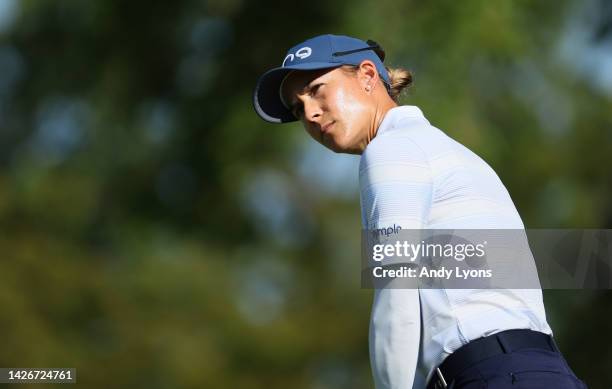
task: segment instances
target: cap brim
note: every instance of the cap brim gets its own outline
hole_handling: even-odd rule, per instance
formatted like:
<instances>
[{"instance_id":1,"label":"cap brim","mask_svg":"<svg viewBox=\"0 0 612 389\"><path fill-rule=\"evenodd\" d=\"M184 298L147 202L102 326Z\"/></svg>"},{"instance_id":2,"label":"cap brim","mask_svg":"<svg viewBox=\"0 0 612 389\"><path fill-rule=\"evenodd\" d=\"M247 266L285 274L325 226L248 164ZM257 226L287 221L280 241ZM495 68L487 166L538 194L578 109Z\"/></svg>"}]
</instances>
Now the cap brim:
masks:
<instances>
[{"instance_id":1,"label":"cap brim","mask_svg":"<svg viewBox=\"0 0 612 389\"><path fill-rule=\"evenodd\" d=\"M314 62L312 63L306 63L293 66L283 67L272 69L262 75L259 79L255 87L253 99L254 109L261 118L272 123L282 123L293 122L298 120L282 102L280 96L280 86L285 76L290 72L294 70L313 70L329 68L333 68L343 65L338 63L332 63Z\"/></svg>"}]
</instances>

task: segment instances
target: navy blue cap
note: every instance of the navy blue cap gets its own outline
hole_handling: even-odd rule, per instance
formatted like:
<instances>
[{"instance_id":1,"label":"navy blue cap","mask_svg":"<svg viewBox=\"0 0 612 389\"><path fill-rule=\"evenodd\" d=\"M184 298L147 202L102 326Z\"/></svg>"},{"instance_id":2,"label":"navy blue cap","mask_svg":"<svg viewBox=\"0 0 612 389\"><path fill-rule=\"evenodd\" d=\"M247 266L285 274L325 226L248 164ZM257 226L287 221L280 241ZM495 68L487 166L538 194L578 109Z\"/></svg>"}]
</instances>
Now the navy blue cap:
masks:
<instances>
[{"instance_id":1,"label":"navy blue cap","mask_svg":"<svg viewBox=\"0 0 612 389\"><path fill-rule=\"evenodd\" d=\"M289 49L280 67L269 70L260 77L255 88L253 100L255 110L260 117L269 122L276 123L292 122L297 120L281 99L280 90L284 78L293 70L313 70L339 67L343 65L358 65L364 60L371 60L375 65L381 78L388 87L390 83L387 70L383 64L385 53L376 42L370 40L366 41L350 37L327 34L318 36L305 41Z\"/></svg>"}]
</instances>

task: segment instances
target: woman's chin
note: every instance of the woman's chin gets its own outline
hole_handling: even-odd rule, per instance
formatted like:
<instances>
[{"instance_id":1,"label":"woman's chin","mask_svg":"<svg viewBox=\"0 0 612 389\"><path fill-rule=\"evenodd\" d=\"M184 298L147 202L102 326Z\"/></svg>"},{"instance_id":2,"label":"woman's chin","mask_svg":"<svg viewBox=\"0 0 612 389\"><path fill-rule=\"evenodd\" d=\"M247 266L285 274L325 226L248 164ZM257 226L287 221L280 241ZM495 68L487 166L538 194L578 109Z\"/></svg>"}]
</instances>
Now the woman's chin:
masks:
<instances>
[{"instance_id":1,"label":"woman's chin","mask_svg":"<svg viewBox=\"0 0 612 389\"><path fill-rule=\"evenodd\" d=\"M324 146L336 153L359 154L361 153L349 142L344 139L339 140L334 137L330 136L326 136L324 139Z\"/></svg>"}]
</instances>

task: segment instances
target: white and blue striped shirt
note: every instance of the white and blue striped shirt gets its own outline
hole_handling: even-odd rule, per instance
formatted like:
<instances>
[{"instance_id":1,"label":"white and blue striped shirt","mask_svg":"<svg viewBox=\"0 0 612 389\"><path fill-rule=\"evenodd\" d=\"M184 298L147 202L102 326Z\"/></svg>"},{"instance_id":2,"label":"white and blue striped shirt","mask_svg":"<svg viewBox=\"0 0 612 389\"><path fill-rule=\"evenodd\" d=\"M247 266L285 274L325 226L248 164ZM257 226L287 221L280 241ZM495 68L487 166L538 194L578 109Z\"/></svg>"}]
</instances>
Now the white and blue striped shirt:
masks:
<instances>
[{"instance_id":1,"label":"white and blue striped shirt","mask_svg":"<svg viewBox=\"0 0 612 389\"><path fill-rule=\"evenodd\" d=\"M433 126L426 120L420 109L414 106L399 106L388 111L378 129L376 136L362 153L359 170L362 220L364 229L377 229L397 225L405 229L524 229L523 223L505 187L491 167L474 153ZM404 389L424 387L436 367L455 350L472 340L508 329L525 328L552 334L545 315L541 290L533 289L375 289L370 326L370 356L376 388Z\"/></svg>"}]
</instances>

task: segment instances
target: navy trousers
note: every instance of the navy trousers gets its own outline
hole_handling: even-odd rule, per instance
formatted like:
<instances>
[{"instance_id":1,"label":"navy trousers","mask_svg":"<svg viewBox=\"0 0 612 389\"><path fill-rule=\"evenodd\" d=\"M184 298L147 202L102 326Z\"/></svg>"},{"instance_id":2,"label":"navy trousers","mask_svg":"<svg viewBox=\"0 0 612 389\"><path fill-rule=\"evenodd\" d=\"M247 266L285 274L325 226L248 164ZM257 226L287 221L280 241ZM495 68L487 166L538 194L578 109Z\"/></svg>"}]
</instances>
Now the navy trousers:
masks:
<instances>
[{"instance_id":1,"label":"navy trousers","mask_svg":"<svg viewBox=\"0 0 612 389\"><path fill-rule=\"evenodd\" d=\"M553 389L582 389L587 388L586 384L577 378L561 354L556 352L539 349L522 349L509 353L501 354L484 360L470 367L457 376L455 380L449 384L448 389L520 389Z\"/></svg>"}]
</instances>

